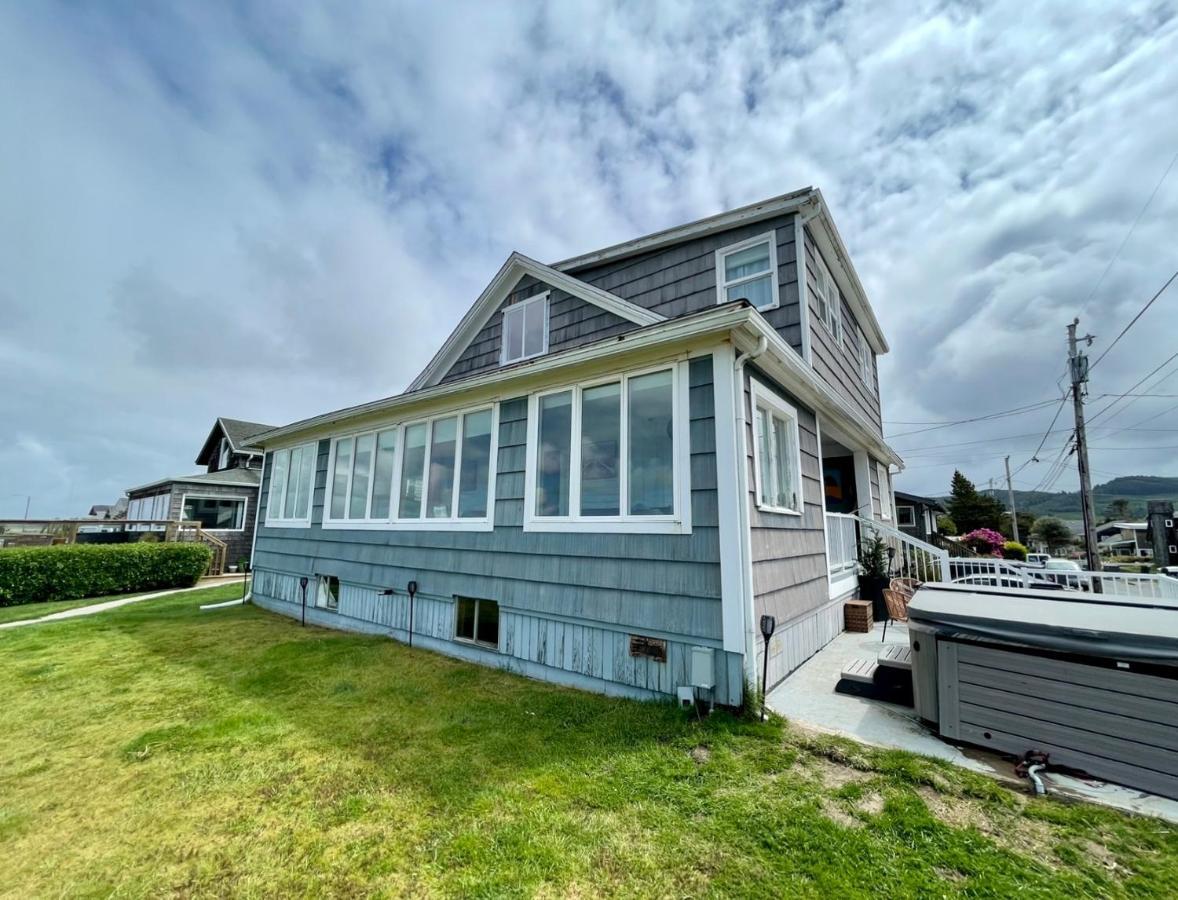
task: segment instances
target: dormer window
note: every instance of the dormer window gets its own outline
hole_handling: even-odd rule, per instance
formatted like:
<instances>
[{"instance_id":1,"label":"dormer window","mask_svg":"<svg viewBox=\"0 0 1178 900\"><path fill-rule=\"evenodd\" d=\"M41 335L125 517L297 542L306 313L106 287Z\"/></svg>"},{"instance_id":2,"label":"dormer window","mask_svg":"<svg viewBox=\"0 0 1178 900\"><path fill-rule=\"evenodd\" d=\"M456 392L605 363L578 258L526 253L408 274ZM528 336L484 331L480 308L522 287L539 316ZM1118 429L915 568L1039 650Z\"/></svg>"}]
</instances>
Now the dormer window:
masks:
<instances>
[{"instance_id":1,"label":"dormer window","mask_svg":"<svg viewBox=\"0 0 1178 900\"><path fill-rule=\"evenodd\" d=\"M222 471L228 468L231 456L231 447L228 438L222 437L221 442L217 470Z\"/></svg>"},{"instance_id":2,"label":"dormer window","mask_svg":"<svg viewBox=\"0 0 1178 900\"><path fill-rule=\"evenodd\" d=\"M503 310L502 337L502 354L501 361L504 365L544 354L548 348L548 292L536 296L508 306Z\"/></svg>"},{"instance_id":3,"label":"dormer window","mask_svg":"<svg viewBox=\"0 0 1178 900\"><path fill-rule=\"evenodd\" d=\"M766 311L779 306L775 232L769 232L717 251L716 258L718 304L742 299L746 300L759 310Z\"/></svg>"}]
</instances>

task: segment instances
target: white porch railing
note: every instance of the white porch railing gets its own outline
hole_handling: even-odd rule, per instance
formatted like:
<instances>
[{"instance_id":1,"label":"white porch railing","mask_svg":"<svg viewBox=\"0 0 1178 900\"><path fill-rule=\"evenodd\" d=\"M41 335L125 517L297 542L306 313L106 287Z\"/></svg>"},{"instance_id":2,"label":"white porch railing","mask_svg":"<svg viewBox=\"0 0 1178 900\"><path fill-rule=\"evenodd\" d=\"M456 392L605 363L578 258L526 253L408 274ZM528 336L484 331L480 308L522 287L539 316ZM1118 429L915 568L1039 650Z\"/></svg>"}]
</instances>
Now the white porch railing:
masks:
<instances>
[{"instance_id":1,"label":"white porch railing","mask_svg":"<svg viewBox=\"0 0 1178 900\"><path fill-rule=\"evenodd\" d=\"M1159 605L1178 609L1178 580L1161 575L1115 572L1097 572L1077 570L1044 569L992 558L954 559L950 563L954 582L994 587L1062 589L1089 593L1093 600L1105 599L1118 602L1140 602L1144 605Z\"/></svg>"},{"instance_id":2,"label":"white porch railing","mask_svg":"<svg viewBox=\"0 0 1178 900\"><path fill-rule=\"evenodd\" d=\"M829 572L832 581L854 572L857 565L861 543L877 534L883 540L889 551L892 574L910 577L923 582L951 580L948 552L879 522L848 514L826 513Z\"/></svg>"}]
</instances>

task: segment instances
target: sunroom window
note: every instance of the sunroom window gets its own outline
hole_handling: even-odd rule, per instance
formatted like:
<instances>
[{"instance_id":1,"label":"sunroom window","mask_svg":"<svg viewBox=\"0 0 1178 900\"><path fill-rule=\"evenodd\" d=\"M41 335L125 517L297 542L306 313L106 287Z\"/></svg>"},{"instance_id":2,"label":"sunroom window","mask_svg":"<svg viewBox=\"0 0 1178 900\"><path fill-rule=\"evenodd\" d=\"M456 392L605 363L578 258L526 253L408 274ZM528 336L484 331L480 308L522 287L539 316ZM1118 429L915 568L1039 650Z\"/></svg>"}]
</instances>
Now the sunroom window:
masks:
<instances>
[{"instance_id":1,"label":"sunroom window","mask_svg":"<svg viewBox=\"0 0 1178 900\"><path fill-rule=\"evenodd\" d=\"M243 530L246 501L241 498L194 497L185 495L182 520L200 522L202 528L210 530Z\"/></svg>"},{"instance_id":2,"label":"sunroom window","mask_svg":"<svg viewBox=\"0 0 1178 900\"><path fill-rule=\"evenodd\" d=\"M369 524L422 522L486 522L489 512L490 487L493 474L493 441L494 417L492 408L483 408L359 435L337 438L333 443L327 522L333 524L354 523Z\"/></svg>"},{"instance_id":3,"label":"sunroom window","mask_svg":"<svg viewBox=\"0 0 1178 900\"><path fill-rule=\"evenodd\" d=\"M502 331L502 353L501 362L505 364L541 355L547 351L548 339L548 294L544 293L506 307L503 312Z\"/></svg>"},{"instance_id":4,"label":"sunroom window","mask_svg":"<svg viewBox=\"0 0 1178 900\"><path fill-rule=\"evenodd\" d=\"M754 417L754 456L758 506L766 511L800 515L803 509L801 489L801 466L797 412L793 407L761 384L753 381Z\"/></svg>"},{"instance_id":5,"label":"sunroom window","mask_svg":"<svg viewBox=\"0 0 1178 900\"><path fill-rule=\"evenodd\" d=\"M717 267L718 302L728 302L740 299L746 300L759 310L767 310L779 306L778 294L775 234L771 232L717 251Z\"/></svg>"},{"instance_id":6,"label":"sunroom window","mask_svg":"<svg viewBox=\"0 0 1178 900\"><path fill-rule=\"evenodd\" d=\"M534 398L535 425L529 448L529 493L525 526L545 527L555 524L673 522L684 514L677 495L684 473L678 472L677 454L682 424L676 401L678 372L673 367L553 391Z\"/></svg>"},{"instance_id":7,"label":"sunroom window","mask_svg":"<svg viewBox=\"0 0 1178 900\"><path fill-rule=\"evenodd\" d=\"M304 523L309 522L311 497L317 448L314 442L297 447L275 451L271 461L270 483L267 507L267 522L272 524L276 522L295 522Z\"/></svg>"}]
</instances>

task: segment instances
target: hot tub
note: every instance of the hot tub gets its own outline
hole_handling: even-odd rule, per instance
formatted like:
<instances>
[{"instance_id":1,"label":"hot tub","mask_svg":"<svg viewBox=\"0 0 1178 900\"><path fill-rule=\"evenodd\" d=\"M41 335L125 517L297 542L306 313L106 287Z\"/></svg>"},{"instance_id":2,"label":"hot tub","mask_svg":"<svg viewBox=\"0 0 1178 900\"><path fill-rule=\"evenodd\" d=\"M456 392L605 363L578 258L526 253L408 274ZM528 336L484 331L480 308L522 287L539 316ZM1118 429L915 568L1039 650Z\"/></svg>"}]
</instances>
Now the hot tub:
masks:
<instances>
[{"instance_id":1,"label":"hot tub","mask_svg":"<svg viewBox=\"0 0 1178 900\"><path fill-rule=\"evenodd\" d=\"M928 584L918 590L908 609L916 711L944 737L1020 757L1032 750L1049 754L1051 763L1086 771L1093 776L1178 799L1178 609L1174 602L1070 592Z\"/></svg>"}]
</instances>

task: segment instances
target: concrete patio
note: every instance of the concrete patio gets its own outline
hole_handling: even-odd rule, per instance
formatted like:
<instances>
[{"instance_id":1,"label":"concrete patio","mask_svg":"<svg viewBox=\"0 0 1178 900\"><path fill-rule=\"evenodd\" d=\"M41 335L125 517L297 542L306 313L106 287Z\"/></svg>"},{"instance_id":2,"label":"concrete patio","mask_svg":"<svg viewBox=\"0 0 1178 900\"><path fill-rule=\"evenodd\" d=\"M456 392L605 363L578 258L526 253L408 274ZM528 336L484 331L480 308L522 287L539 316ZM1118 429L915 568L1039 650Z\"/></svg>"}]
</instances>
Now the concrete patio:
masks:
<instances>
[{"instance_id":1,"label":"concrete patio","mask_svg":"<svg viewBox=\"0 0 1178 900\"><path fill-rule=\"evenodd\" d=\"M858 659L874 659L887 644L908 646L908 631L902 623L893 623L887 627L886 644L882 641L883 626L877 623L871 633L843 632L767 695L767 706L799 727L841 735L872 745L903 750L944 760L978 772L1012 782L1017 781L1012 761L980 749L953 745L937 736L919 720L913 708L834 692L844 666ZM1093 779L1081 779L1053 773L1043 776L1050 793L1178 822L1178 801Z\"/></svg>"}]
</instances>

